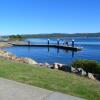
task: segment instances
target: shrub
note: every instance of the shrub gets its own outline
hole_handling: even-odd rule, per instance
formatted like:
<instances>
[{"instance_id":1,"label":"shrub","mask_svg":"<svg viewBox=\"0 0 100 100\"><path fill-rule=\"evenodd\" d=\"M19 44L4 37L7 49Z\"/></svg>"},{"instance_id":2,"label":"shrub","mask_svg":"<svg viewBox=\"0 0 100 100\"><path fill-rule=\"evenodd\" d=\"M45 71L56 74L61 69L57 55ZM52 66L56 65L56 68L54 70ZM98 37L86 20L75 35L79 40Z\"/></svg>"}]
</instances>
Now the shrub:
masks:
<instances>
[{"instance_id":1,"label":"shrub","mask_svg":"<svg viewBox=\"0 0 100 100\"><path fill-rule=\"evenodd\" d=\"M72 65L73 67L77 68L81 68L85 70L87 72L96 73L100 73L100 64L95 61L91 60L77 60L73 62Z\"/></svg>"},{"instance_id":2,"label":"shrub","mask_svg":"<svg viewBox=\"0 0 100 100\"><path fill-rule=\"evenodd\" d=\"M22 40L24 38L20 35L11 35L10 37L9 35L9 40Z\"/></svg>"}]
</instances>

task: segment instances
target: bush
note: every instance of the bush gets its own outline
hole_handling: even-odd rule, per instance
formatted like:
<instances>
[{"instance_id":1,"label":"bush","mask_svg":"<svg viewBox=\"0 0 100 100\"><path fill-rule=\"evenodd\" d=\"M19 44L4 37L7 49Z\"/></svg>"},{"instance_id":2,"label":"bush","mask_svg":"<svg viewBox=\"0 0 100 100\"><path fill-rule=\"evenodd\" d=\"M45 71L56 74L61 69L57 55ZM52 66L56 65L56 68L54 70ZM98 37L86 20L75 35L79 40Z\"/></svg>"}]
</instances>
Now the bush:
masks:
<instances>
[{"instance_id":1,"label":"bush","mask_svg":"<svg viewBox=\"0 0 100 100\"><path fill-rule=\"evenodd\" d=\"M10 37L9 35L9 40L22 40L24 38L20 35L11 35Z\"/></svg>"},{"instance_id":2,"label":"bush","mask_svg":"<svg viewBox=\"0 0 100 100\"><path fill-rule=\"evenodd\" d=\"M87 72L96 73L100 73L100 64L95 61L91 60L77 60L73 62L72 65L73 67L77 68L81 68L85 70Z\"/></svg>"}]
</instances>

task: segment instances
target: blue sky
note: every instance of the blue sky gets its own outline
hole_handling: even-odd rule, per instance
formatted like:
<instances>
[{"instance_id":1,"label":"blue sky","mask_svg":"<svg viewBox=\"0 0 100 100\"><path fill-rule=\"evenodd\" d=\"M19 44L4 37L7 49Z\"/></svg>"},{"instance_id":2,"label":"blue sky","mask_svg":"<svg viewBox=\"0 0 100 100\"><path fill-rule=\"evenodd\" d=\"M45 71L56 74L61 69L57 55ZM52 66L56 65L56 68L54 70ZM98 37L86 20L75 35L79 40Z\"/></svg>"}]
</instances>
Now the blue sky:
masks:
<instances>
[{"instance_id":1,"label":"blue sky","mask_svg":"<svg viewBox=\"0 0 100 100\"><path fill-rule=\"evenodd\" d=\"M68 33L85 32L100 32L100 9L99 4L100 6L100 0L0 0L0 32L2 35L15 34L28 34L47 33Z\"/></svg>"}]
</instances>

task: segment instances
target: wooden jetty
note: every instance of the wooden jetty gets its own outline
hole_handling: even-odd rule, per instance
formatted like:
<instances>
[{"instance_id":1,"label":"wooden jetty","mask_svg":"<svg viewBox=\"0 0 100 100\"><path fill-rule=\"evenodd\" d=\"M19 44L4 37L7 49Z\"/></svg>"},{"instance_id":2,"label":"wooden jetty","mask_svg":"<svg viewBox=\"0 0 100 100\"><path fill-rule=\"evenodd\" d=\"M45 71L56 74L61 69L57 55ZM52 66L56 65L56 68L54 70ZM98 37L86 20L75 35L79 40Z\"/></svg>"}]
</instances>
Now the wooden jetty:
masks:
<instances>
[{"instance_id":1,"label":"wooden jetty","mask_svg":"<svg viewBox=\"0 0 100 100\"><path fill-rule=\"evenodd\" d=\"M28 46L33 47L50 47L62 49L69 50L78 51L83 49L79 47L75 47L63 45L59 44L61 45L53 44L35 44L21 43L10 43L14 46L25 46L30 47Z\"/></svg>"}]
</instances>

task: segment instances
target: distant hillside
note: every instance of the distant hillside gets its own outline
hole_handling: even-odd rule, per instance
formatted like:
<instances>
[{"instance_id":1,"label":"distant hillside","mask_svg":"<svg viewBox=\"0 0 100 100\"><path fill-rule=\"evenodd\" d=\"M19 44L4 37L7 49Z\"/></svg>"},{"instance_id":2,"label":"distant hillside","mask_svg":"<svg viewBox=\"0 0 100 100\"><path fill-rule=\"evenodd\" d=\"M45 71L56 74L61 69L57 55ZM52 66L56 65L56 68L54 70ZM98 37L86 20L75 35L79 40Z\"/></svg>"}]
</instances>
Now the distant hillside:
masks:
<instances>
[{"instance_id":1,"label":"distant hillside","mask_svg":"<svg viewBox=\"0 0 100 100\"><path fill-rule=\"evenodd\" d=\"M13 36L17 37L15 36L21 36L23 39L28 38L58 38L71 37L100 37L100 33L75 33L71 34L65 33L54 33L50 34L27 34L23 35L25 34L21 35L13 35L7 36L3 36L4 38Z\"/></svg>"},{"instance_id":2,"label":"distant hillside","mask_svg":"<svg viewBox=\"0 0 100 100\"><path fill-rule=\"evenodd\" d=\"M72 34L64 33L54 33L50 34L35 34L25 35L21 35L25 38L57 38L70 37L100 37L100 33L76 33Z\"/></svg>"}]
</instances>

